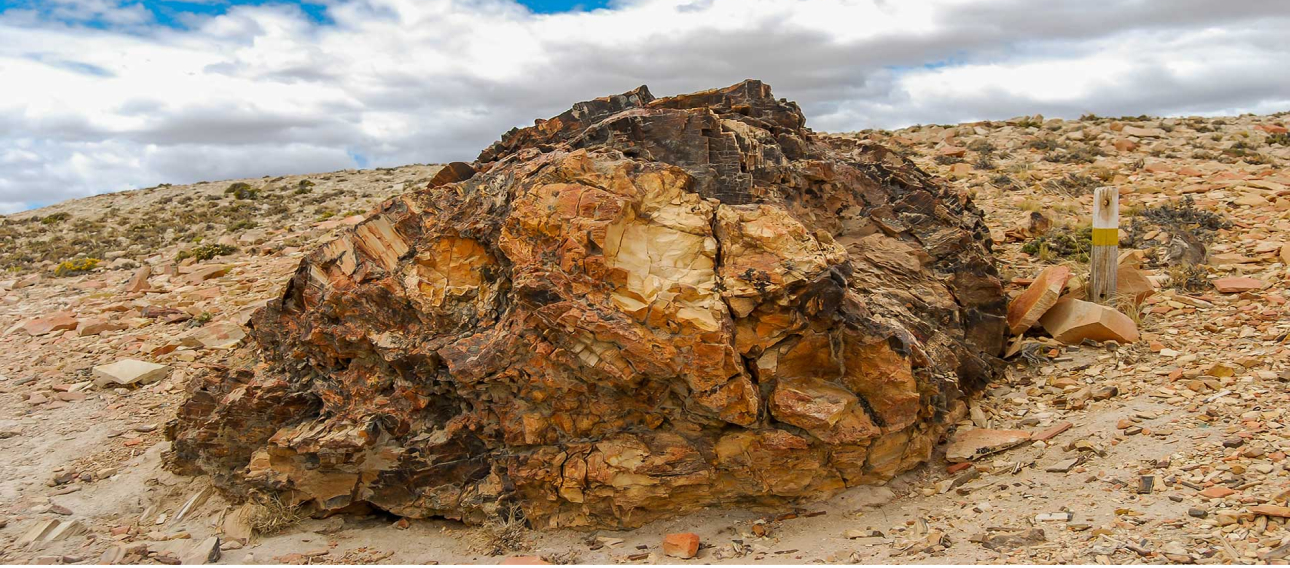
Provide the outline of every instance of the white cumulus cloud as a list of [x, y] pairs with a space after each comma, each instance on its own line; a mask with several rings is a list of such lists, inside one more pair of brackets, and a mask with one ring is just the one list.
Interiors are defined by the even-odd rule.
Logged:
[[56, 0], [0, 12], [0, 187], [0, 212], [9, 212], [70, 198], [163, 183], [469, 159], [507, 129], [559, 113], [573, 102], [648, 85], [657, 96], [692, 91], [758, 77], [803, 106], [811, 127], [831, 131], [1002, 118], [1038, 112], [1051, 116], [1271, 112], [1290, 109], [1290, 50], [1284, 49], [1290, 2], [1279, 0], [1052, 0], [618, 0], [608, 9], [539, 15], [510, 0], [328, 0], [323, 23], [289, 3], [231, 7], [217, 16], [184, 15], [182, 28], [164, 26], [136, 0]]

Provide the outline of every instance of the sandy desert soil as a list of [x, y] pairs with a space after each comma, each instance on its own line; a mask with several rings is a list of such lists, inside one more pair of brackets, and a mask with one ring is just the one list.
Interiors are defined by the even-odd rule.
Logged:
[[[257, 534], [244, 544], [224, 536], [219, 563], [497, 563], [511, 556], [537, 556], [552, 563], [1163, 563], [1285, 563], [1290, 554], [1287, 409], [1290, 405], [1290, 148], [1284, 115], [1223, 118], [1045, 120], [1041, 118], [846, 134], [890, 144], [974, 199], [986, 212], [1010, 294], [1018, 294], [1043, 266], [1066, 263], [1080, 277], [1088, 271], [1079, 229], [1089, 223], [1092, 188], [1109, 185], [1121, 190], [1123, 249], [1144, 250], [1141, 268], [1157, 287], [1145, 301], [1120, 304], [1138, 320], [1143, 339], [1134, 345], [1059, 345], [1036, 330], [1020, 342], [1004, 377], [978, 399], [959, 431], [980, 427], [1061, 433], [980, 459], [965, 469], [949, 468], [941, 445], [932, 462], [881, 487], [862, 487], [791, 511], [710, 510], [627, 531], [535, 533], [516, 526], [470, 527], [447, 521], [405, 521], [387, 515], [303, 520], [273, 534]], [[4, 218], [0, 223], [0, 341], [0, 563], [168, 563], [199, 557], [235, 509], [200, 478], [178, 477], [159, 467], [166, 444], [161, 431], [182, 397], [182, 384], [226, 352], [203, 343], [212, 330], [241, 323], [258, 304], [274, 296], [307, 247], [353, 221], [373, 203], [428, 180], [437, 166], [408, 167], [164, 187], [84, 199]], [[92, 368], [127, 358], [161, 363], [172, 368], [165, 380], [135, 388], [94, 387]], [[704, 542], [697, 559], [664, 557], [660, 539], [672, 532], [695, 532]], [[149, 291], [128, 292], [127, 284], [142, 266], [150, 266]], [[1184, 270], [1177, 258], [1194, 252], [1203, 243], [1207, 257], [1197, 270]], [[71, 263], [56, 277], [60, 264], [93, 256], [101, 261], [82, 273]], [[53, 519], [64, 531], [32, 540]], [[204, 250], [218, 257], [177, 259]], [[1229, 292], [1234, 277], [1254, 279]]]

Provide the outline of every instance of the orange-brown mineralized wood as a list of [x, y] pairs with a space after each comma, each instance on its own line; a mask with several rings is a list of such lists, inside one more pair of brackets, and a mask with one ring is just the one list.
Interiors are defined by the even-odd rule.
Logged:
[[962, 194], [947, 188], [886, 147], [811, 133], [796, 103], [774, 99], [766, 84], [751, 80], [728, 88], [655, 100], [645, 88], [577, 105], [561, 116], [507, 134], [475, 160], [427, 187], [389, 200], [366, 220], [307, 255], [280, 297], [254, 315], [252, 342], [232, 354], [224, 367], [196, 378], [168, 433], [174, 443], [168, 462], [178, 471], [208, 473], [229, 493], [268, 492], [317, 512], [375, 508], [414, 518], [441, 516], [476, 523], [517, 505], [535, 527], [624, 527], [711, 505], [772, 506], [830, 495], [850, 485], [881, 482], [925, 460], [970, 393], [992, 378], [1006, 332], [1004, 297], [980, 214]]

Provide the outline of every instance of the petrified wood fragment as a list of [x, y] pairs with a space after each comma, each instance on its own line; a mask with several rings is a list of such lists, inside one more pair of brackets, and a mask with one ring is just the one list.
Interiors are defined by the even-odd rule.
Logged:
[[224, 368], [197, 378], [169, 433], [175, 444], [169, 463], [179, 471], [205, 471], [231, 493], [269, 492], [320, 512], [372, 507], [414, 518], [441, 516], [479, 523], [502, 507], [520, 506], [534, 527], [619, 527], [710, 505], [765, 506], [825, 497], [850, 485], [880, 483], [926, 459], [964, 397], [990, 379], [1005, 335], [1005, 302], [979, 212], [967, 201], [885, 147], [813, 134], [796, 104], [773, 98], [766, 84], [749, 81], [728, 88], [655, 100], [646, 88], [581, 104], [553, 119], [507, 134], [471, 164], [456, 164], [428, 187], [391, 199], [369, 218], [305, 258], [281, 297], [253, 316], [252, 344], [234, 353]]

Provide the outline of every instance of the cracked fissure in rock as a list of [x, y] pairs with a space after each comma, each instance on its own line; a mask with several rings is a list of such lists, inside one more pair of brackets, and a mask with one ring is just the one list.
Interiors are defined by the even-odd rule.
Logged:
[[451, 163], [425, 188], [388, 200], [364, 221], [308, 254], [279, 299], [257, 312], [251, 322], [253, 342], [190, 384], [188, 397], [166, 430], [174, 443], [167, 463], [178, 472], [206, 473], [235, 499], [266, 493], [319, 514], [375, 508], [412, 518], [440, 516], [477, 523], [518, 506], [534, 527], [624, 527], [707, 506], [773, 507], [828, 496], [850, 485], [880, 483], [927, 459], [947, 426], [965, 411], [964, 398], [994, 376], [1005, 333], [1004, 298], [980, 214], [965, 196], [934, 181], [907, 160], [876, 144], [813, 134], [796, 104], [773, 98], [767, 85], [750, 80], [728, 88], [654, 100], [646, 88], [580, 104], [560, 116], [509, 132], [471, 164]]

